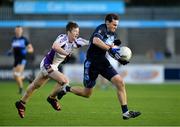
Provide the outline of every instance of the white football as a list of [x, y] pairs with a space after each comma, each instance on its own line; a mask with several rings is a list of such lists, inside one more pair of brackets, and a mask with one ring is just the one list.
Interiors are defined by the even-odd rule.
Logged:
[[125, 46], [121, 46], [123, 47], [120, 47], [119, 53], [121, 57], [122, 60], [126, 61], [130, 61], [131, 57], [132, 57], [132, 53], [131, 49]]

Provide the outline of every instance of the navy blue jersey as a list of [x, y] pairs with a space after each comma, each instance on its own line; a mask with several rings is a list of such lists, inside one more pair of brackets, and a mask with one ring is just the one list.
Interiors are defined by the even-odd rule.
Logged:
[[14, 56], [20, 56], [18, 57], [25, 56], [27, 54], [26, 47], [29, 43], [27, 39], [26, 38], [22, 36], [23, 37], [16, 38], [18, 37], [13, 37], [11, 46], [12, 46]]
[[87, 52], [87, 58], [90, 59], [99, 59], [105, 57], [106, 51], [100, 48], [92, 43], [93, 42], [93, 38], [96, 37], [100, 38], [104, 43], [111, 45], [116, 38], [117, 40], [117, 34], [112, 32], [109, 32], [107, 29], [106, 24], [102, 24], [98, 26], [95, 30], [90, 39], [90, 45]]
[[110, 32], [107, 29], [106, 24], [100, 24], [95, 30], [90, 39], [90, 45], [87, 52], [87, 58], [84, 63], [84, 78], [83, 82], [85, 87], [87, 88], [91, 88], [95, 86], [96, 82], [96, 80], [99, 74], [103, 76], [105, 78], [110, 81], [112, 77], [113, 77], [118, 74], [116, 70], [112, 67], [110, 63], [107, 59], [105, 55], [106, 55], [106, 51], [105, 50], [100, 48], [94, 44], [93, 43], [93, 38], [96, 37], [97, 37], [102, 40], [105, 44], [110, 45], [112, 45], [115, 39], [116, 41], [117, 37], [116, 33]]

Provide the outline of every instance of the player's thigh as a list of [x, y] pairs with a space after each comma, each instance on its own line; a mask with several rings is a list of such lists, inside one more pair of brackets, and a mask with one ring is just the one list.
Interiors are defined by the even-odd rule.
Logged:
[[39, 87], [43, 85], [49, 80], [48, 76], [44, 76], [42, 72], [39, 72], [39, 73], [36, 77], [32, 83], [36, 86], [40, 86]]
[[56, 70], [55, 70], [49, 74], [48, 75], [48, 76], [56, 81], [61, 84], [63, 83], [64, 84], [69, 83], [69, 81], [67, 77], [62, 73]]
[[18, 67], [20, 72], [23, 72], [25, 67], [25, 65], [23, 64], [19, 64]]
[[24, 68], [25, 66], [21, 64], [19, 64], [13, 68], [13, 71], [16, 72], [23, 72], [24, 70]]

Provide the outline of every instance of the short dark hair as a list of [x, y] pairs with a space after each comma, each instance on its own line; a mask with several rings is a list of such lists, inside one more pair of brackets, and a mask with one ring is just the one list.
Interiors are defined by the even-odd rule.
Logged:
[[22, 26], [18, 25], [14, 28], [20, 28], [21, 27], [22, 29]]
[[112, 20], [119, 20], [119, 16], [117, 14], [111, 13], [109, 14], [107, 14], [105, 18], [105, 23], [107, 21], [112, 22]]
[[68, 22], [68, 24], [66, 26], [66, 32], [71, 31], [72, 31], [73, 28], [79, 28], [78, 24], [74, 22], [70, 21], [72, 22]]

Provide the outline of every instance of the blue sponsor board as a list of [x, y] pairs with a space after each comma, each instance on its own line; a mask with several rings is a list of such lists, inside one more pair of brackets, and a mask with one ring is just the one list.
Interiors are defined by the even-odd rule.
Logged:
[[125, 8], [124, 1], [122, 0], [112, 0], [111, 1], [97, 0], [99, 1], [91, 0], [92, 1], [88, 0], [85, 1], [81, 0], [82, 1], [76, 0], [53, 0], [15, 0], [14, 5], [14, 12], [17, 14], [104, 14], [112, 12], [121, 14], [125, 12]]
[[[39, 20], [29, 21], [25, 20], [21, 21], [13, 20], [11, 21], [0, 21], [0, 27], [16, 27], [14, 26], [20, 25], [24, 27], [41, 28], [61, 28], [65, 27], [68, 21], [63, 20], [57, 21], [59, 20], [53, 20], [49, 21], [43, 20]], [[180, 21], [135, 21], [123, 20], [119, 22], [119, 27], [124, 28], [180, 28]], [[104, 23], [104, 21], [98, 20], [89, 20], [85, 21], [77, 21], [77, 22], [81, 28], [94, 28], [98, 26], [99, 24]]]

